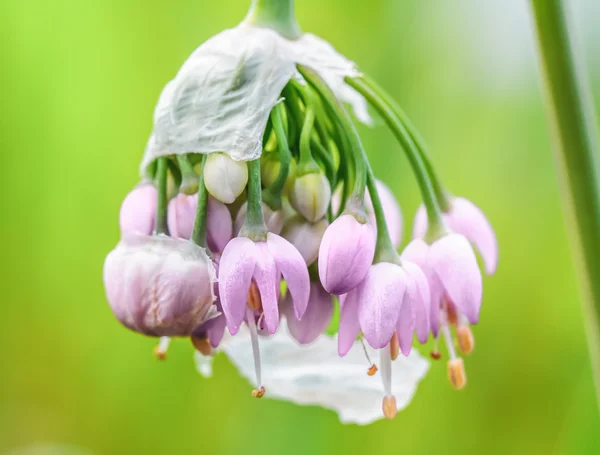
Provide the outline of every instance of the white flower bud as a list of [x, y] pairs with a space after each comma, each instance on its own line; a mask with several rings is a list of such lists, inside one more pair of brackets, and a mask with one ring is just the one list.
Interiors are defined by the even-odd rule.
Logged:
[[316, 221], [322, 218], [327, 211], [331, 198], [331, 191], [329, 183], [326, 177], [320, 173], [312, 173], [296, 178], [289, 193], [289, 198], [291, 206], [309, 221]]
[[232, 203], [243, 191], [246, 186], [248, 179], [247, 163], [243, 161], [236, 161], [224, 153], [214, 153], [209, 155], [206, 161], [204, 169], [204, 182], [208, 191], [213, 197], [222, 202], [228, 204]]

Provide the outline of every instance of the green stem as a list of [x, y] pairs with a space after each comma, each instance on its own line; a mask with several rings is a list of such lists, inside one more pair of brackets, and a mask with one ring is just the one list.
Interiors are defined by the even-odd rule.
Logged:
[[352, 192], [352, 197], [349, 203], [357, 206], [356, 208], [362, 210], [364, 203], [364, 195], [367, 178], [367, 166], [368, 161], [357, 131], [350, 117], [344, 107], [322, 78], [314, 71], [299, 64], [297, 68], [306, 81], [312, 86], [322, 99], [326, 107], [337, 120], [341, 135], [345, 136], [354, 160], [355, 172], [354, 186]]
[[365, 83], [362, 79], [352, 78], [346, 78], [346, 82], [364, 96], [375, 108], [386, 122], [400, 143], [408, 158], [417, 179], [428, 216], [429, 231], [426, 237], [432, 240], [436, 238], [444, 228], [443, 221], [441, 217], [441, 211], [433, 186], [420, 155], [411, 137], [402, 123], [389, 104]]
[[374, 263], [381, 262], [387, 262], [398, 263], [398, 255], [393, 245], [386, 222], [381, 200], [379, 196], [374, 175], [369, 165], [367, 179], [367, 184], [371, 201], [373, 206], [373, 210], [376, 220], [377, 232], [377, 236]]
[[158, 160], [157, 170], [158, 184], [158, 196], [156, 217], [155, 226], [155, 233], [169, 235], [167, 220], [167, 210], [168, 204], [167, 189], [168, 163], [169, 157], [160, 157]]
[[248, 194], [247, 211], [245, 220], [239, 236], [247, 237], [255, 241], [266, 241], [268, 231], [264, 220], [262, 208], [262, 202], [260, 164], [260, 159], [247, 161], [248, 171]]
[[598, 160], [599, 153], [591, 93], [580, 65], [581, 59], [571, 40], [565, 2], [558, 0], [530, 0], [534, 16], [549, 118], [555, 144], [554, 148], [561, 186], [562, 197], [580, 281], [591, 361], [595, 379], [596, 395], [600, 406], [600, 168]]
[[197, 210], [192, 235], [191, 240], [198, 245], [204, 248], [207, 246], [207, 218], [208, 196], [208, 192], [204, 183], [204, 168], [206, 161], [208, 155], [204, 154], [201, 163], [201, 168], [198, 180], [198, 193]]
[[182, 177], [182, 181], [180, 187], [180, 191], [185, 194], [189, 195], [193, 195], [198, 191], [199, 185], [199, 179], [193, 168], [193, 166], [188, 155], [177, 155], [177, 161]]
[[284, 37], [293, 40], [298, 39], [302, 33], [295, 19], [294, 8], [294, 0], [252, 0], [252, 4], [244, 22], [248, 24], [263, 27], [270, 28], [276, 31]]
[[291, 157], [283, 122], [282, 113], [283, 106], [280, 104], [273, 108], [270, 118], [277, 141], [280, 167], [279, 172], [277, 177], [270, 187], [265, 190], [262, 197], [272, 210], [279, 210], [282, 206], [282, 193], [288, 177], [290, 167]]
[[450, 211], [451, 206], [449, 193], [445, 190], [437, 173], [434, 168], [428, 153], [426, 143], [416, 128], [412, 123], [406, 114], [389, 94], [374, 81], [366, 76], [360, 77], [378, 96], [386, 101], [399, 120], [404, 126], [408, 134], [413, 141], [419, 154], [430, 179], [441, 209], [444, 212]]

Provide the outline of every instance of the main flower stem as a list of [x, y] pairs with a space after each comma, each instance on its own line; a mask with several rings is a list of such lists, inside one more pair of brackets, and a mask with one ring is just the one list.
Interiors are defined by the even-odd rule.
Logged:
[[596, 395], [600, 406], [600, 167], [598, 162], [599, 150], [591, 95], [570, 32], [565, 2], [561, 0], [530, 0], [536, 27], [538, 46], [547, 104], [547, 110], [553, 135], [555, 156], [560, 180], [563, 203], [570, 231], [571, 243], [577, 265], [584, 308], [584, 314], [591, 360], [595, 379]]
[[169, 234], [167, 220], [167, 213], [168, 203], [167, 190], [168, 168], [168, 157], [162, 157], [158, 159], [157, 177], [158, 179], [158, 197], [155, 227], [155, 234]]
[[297, 39], [302, 35], [302, 33], [295, 19], [294, 8], [294, 0], [252, 0], [251, 6], [245, 20], [245, 23], [275, 30], [284, 37], [292, 40]]
[[390, 105], [377, 93], [362, 80], [357, 78], [346, 78], [346, 82], [364, 96], [375, 108], [384, 119], [402, 146], [408, 158], [417, 179], [425, 206], [427, 211], [431, 235], [435, 235], [437, 232], [431, 232], [431, 229], [443, 229], [443, 224], [440, 207], [432, 183], [422, 159], [413, 140], [404, 126]]

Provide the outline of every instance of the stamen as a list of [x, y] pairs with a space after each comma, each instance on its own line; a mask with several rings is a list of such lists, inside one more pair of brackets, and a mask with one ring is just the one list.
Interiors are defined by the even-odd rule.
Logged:
[[456, 354], [451, 333], [448, 326], [445, 322], [442, 322], [442, 326], [441, 329], [447, 348], [451, 361], [457, 357]]
[[464, 365], [463, 358], [456, 358], [448, 361], [447, 366], [448, 378], [453, 387], [457, 390], [463, 389], [466, 385], [467, 380]]
[[159, 342], [159, 344], [153, 348], [153, 354], [157, 359], [162, 361], [167, 359], [167, 353], [168, 349], [171, 339], [170, 337], [160, 337]]
[[252, 396], [256, 398], [261, 398], [265, 393], [265, 389], [262, 385], [262, 380], [260, 358], [260, 353], [258, 339], [258, 334], [253, 312], [250, 308], [246, 308], [246, 313], [247, 323], [250, 330], [252, 347], [255, 370], [257, 389], [252, 391]]
[[377, 366], [373, 363], [372, 362], [368, 353], [362, 334], [361, 334], [359, 338], [366, 358], [370, 366], [367, 372], [368, 375], [371, 376], [375, 375], [378, 370]]
[[390, 341], [391, 360], [394, 361], [396, 360], [399, 354], [400, 349], [399, 344], [399, 340], [396, 332], [394, 332]]
[[431, 355], [431, 358], [435, 360], [439, 360], [441, 357], [441, 355], [439, 351], [439, 345], [438, 347], [439, 342], [439, 338], [436, 337], [434, 341], [434, 346], [433, 350], [430, 355]]
[[385, 396], [382, 403], [382, 408], [384, 416], [389, 419], [393, 419], [397, 413], [397, 409], [396, 400], [392, 393], [391, 387], [392, 379], [391, 357], [390, 344], [384, 348], [380, 350], [380, 359], [381, 373], [384, 389]]
[[190, 338], [192, 343], [197, 350], [205, 356], [210, 356], [212, 353], [212, 347], [207, 337], [202, 338], [198, 337], [192, 335]]
[[254, 281], [252, 281], [248, 292], [247, 304], [250, 309], [254, 311], [262, 311], [262, 300], [257, 286]]
[[473, 352], [475, 343], [473, 333], [468, 325], [461, 325], [457, 327], [457, 333], [458, 345], [460, 350], [463, 354], [468, 355]]

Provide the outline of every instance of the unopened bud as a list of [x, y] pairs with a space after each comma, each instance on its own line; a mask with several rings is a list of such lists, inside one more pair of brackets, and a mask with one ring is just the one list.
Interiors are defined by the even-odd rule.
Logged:
[[448, 378], [453, 387], [457, 390], [463, 389], [466, 385], [467, 380], [464, 365], [463, 358], [456, 358], [448, 361], [447, 366]]
[[457, 328], [457, 333], [458, 345], [460, 350], [463, 354], [468, 355], [473, 352], [475, 343], [474, 338], [472, 331], [468, 325], [464, 325]]
[[392, 361], [396, 360], [399, 354], [400, 348], [399, 344], [399, 340], [396, 332], [394, 332], [390, 341], [390, 347], [391, 359]]
[[210, 356], [212, 353], [212, 347], [207, 337], [202, 338], [192, 335], [190, 338], [193, 345], [196, 349], [198, 351], [205, 356]]
[[248, 172], [246, 162], [233, 160], [229, 155], [222, 153], [212, 153], [207, 157], [204, 169], [204, 183], [209, 193], [218, 200], [227, 204], [233, 203], [238, 196], [244, 191], [248, 180]]
[[262, 302], [260, 294], [257, 286], [253, 280], [248, 291], [247, 305], [250, 309], [254, 311], [262, 311]]
[[307, 222], [305, 219], [299, 216], [296, 216], [286, 222], [282, 231], [281, 235], [293, 245], [300, 253], [308, 266], [317, 260], [321, 241], [325, 231], [329, 225], [327, 219], [322, 219], [314, 223]]
[[383, 413], [386, 418], [391, 420], [396, 416], [397, 412], [397, 405], [395, 396], [391, 395], [383, 397], [382, 407]]
[[266, 392], [264, 387], [262, 386], [258, 389], [254, 389], [252, 392], [252, 396], [255, 398], [262, 398]]
[[323, 218], [327, 211], [331, 198], [331, 190], [330, 185], [327, 179], [321, 172], [304, 175], [295, 179], [289, 193], [289, 198], [291, 206], [308, 220], [313, 222]]

